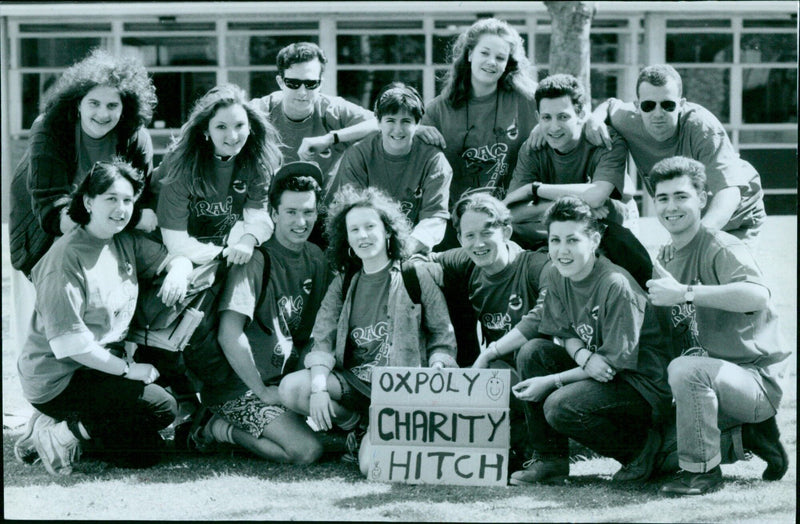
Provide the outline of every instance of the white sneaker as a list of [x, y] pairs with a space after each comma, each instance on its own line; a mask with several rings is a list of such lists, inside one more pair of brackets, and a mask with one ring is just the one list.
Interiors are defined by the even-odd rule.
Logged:
[[33, 464], [39, 460], [38, 454], [35, 448], [32, 436], [37, 419], [43, 414], [35, 409], [26, 426], [25, 431], [16, 441], [14, 445], [14, 454], [18, 461], [25, 464]]
[[41, 415], [35, 422], [33, 433], [33, 442], [40, 459], [48, 472], [53, 475], [69, 475], [72, 471], [72, 464], [80, 459], [81, 451], [80, 442], [69, 429], [66, 421], [57, 422], [52, 418], [46, 415]]

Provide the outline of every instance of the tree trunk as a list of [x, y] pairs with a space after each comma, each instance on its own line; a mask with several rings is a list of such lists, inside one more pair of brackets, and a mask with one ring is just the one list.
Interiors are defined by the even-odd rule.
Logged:
[[[588, 107], [591, 103], [590, 64], [590, 34], [591, 22], [596, 9], [596, 2], [576, 1], [544, 1], [551, 16], [552, 25], [549, 60], [549, 74], [566, 73], [575, 76], [584, 87], [586, 95]], [[585, 108], [590, 111], [591, 107]]]

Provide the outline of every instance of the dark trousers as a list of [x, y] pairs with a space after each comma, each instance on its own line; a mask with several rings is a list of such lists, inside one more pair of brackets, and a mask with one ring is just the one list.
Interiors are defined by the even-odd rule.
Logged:
[[[645, 399], [619, 375], [612, 382], [604, 383], [589, 379], [569, 384], [555, 390], [542, 402], [526, 402], [526, 416], [531, 448], [536, 452], [567, 457], [569, 453], [569, 437], [601, 455], [611, 457], [624, 464], [633, 460], [642, 450], [651, 421], [652, 409]], [[517, 366], [523, 380], [565, 371], [577, 367], [564, 348], [544, 339], [533, 339], [525, 344], [518, 353]]]
[[[160, 386], [131, 380], [90, 369], [84, 368], [75, 372], [66, 389], [55, 398], [47, 402], [33, 405], [39, 411], [59, 421], [66, 420], [72, 433], [82, 441], [83, 450], [103, 455], [110, 460], [126, 466], [146, 466], [158, 461], [157, 452], [164, 446], [158, 431], [168, 426], [174, 418], [177, 411], [176, 400]], [[84, 440], [78, 428], [78, 422], [83, 424], [90, 436], [90, 440]]]

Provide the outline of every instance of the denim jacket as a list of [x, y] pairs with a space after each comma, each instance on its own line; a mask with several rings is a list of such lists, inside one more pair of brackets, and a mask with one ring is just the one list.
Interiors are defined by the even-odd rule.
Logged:
[[[424, 272], [418, 272], [421, 294], [421, 304], [414, 304], [407, 292], [403, 280], [399, 262], [395, 262], [390, 271], [390, 284], [388, 302], [389, 345], [388, 366], [426, 367], [440, 360], [446, 367], [456, 367], [456, 340], [444, 297], [430, 276]], [[314, 343], [313, 350], [334, 354], [337, 367], [343, 366], [353, 294], [361, 272], [354, 275], [343, 302], [342, 297], [343, 274], [338, 274], [331, 283], [319, 309], [312, 332]]]

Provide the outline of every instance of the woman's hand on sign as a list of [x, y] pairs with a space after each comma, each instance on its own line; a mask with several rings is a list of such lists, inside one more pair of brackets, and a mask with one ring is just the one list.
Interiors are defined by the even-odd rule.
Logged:
[[334, 415], [332, 402], [328, 391], [319, 391], [311, 394], [309, 402], [309, 413], [316, 426], [321, 430], [326, 431], [333, 428], [332, 419]]
[[534, 377], [522, 381], [513, 386], [512, 390], [515, 396], [521, 400], [525, 401], [538, 402], [544, 400], [554, 387], [554, 380], [548, 376], [542, 377]]

